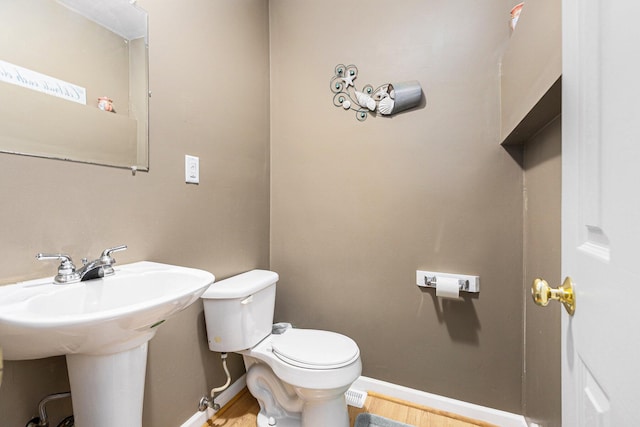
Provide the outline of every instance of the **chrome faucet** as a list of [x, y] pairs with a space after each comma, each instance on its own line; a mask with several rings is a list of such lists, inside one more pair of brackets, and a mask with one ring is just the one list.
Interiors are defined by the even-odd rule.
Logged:
[[83, 259], [83, 266], [77, 271], [80, 276], [80, 281], [84, 281], [107, 276], [114, 274], [113, 264], [117, 261], [110, 255], [115, 252], [128, 249], [126, 245], [122, 245], [113, 248], [109, 248], [103, 251], [101, 256], [99, 258], [89, 262], [85, 259]]
[[90, 280], [115, 274], [113, 266], [117, 261], [111, 255], [112, 253], [127, 249], [127, 245], [122, 245], [115, 247], [106, 249], [98, 259], [88, 262], [83, 258], [83, 266], [77, 270], [70, 256], [65, 254], [50, 254], [38, 253], [35, 259], [42, 260], [60, 260], [61, 262], [58, 268], [58, 273], [53, 280], [59, 284], [64, 284]]

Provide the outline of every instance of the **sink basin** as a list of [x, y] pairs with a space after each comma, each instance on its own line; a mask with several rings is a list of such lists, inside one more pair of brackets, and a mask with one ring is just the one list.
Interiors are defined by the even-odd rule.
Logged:
[[28, 281], [6, 286], [0, 286], [0, 343], [6, 360], [23, 360], [78, 353], [93, 354], [108, 354], [132, 348], [150, 339], [155, 334], [156, 328], [165, 319], [195, 302], [208, 286], [214, 282], [214, 275], [205, 271], [151, 262], [139, 262], [115, 267], [116, 274], [106, 278], [64, 285], [54, 284], [52, 278]]
[[[143, 391], [148, 341], [154, 336], [158, 326], [171, 316], [198, 300], [200, 296], [215, 279], [213, 274], [202, 270], [144, 261], [115, 267], [115, 275], [104, 278], [64, 285], [54, 284], [53, 277], [22, 282], [0, 287], [0, 344], [6, 360], [23, 360], [66, 355], [77, 426], [141, 425]], [[102, 402], [97, 405], [90, 402]]]

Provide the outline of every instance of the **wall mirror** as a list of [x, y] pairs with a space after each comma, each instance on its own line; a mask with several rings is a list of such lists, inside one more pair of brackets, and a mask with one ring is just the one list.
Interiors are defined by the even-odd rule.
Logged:
[[0, 152], [60, 159], [148, 171], [148, 13], [136, 5], [134, 0], [0, 0]]

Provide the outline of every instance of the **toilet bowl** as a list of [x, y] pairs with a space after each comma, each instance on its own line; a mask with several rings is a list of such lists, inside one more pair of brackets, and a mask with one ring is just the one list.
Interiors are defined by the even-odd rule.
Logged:
[[275, 287], [278, 277], [276, 273], [264, 270], [255, 270], [214, 283], [202, 296], [204, 307], [207, 332], [210, 350], [221, 352], [235, 352], [242, 354], [247, 372], [247, 386], [260, 405], [257, 423], [259, 427], [275, 426], [284, 427], [349, 427], [349, 421], [344, 393], [360, 375], [362, 366], [358, 346], [351, 338], [334, 332], [286, 327], [272, 328], [275, 299]]

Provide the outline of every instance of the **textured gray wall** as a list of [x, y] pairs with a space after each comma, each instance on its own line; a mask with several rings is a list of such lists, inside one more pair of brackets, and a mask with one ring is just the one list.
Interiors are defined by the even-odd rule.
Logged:
[[[269, 115], [268, 2], [255, 0], [188, 1], [140, 1], [140, 5], [150, 12], [150, 85], [153, 95], [150, 101], [150, 172], [133, 175], [125, 170], [5, 154], [0, 154], [0, 218], [3, 225], [0, 266], [2, 284], [54, 274], [56, 265], [36, 261], [33, 256], [40, 251], [66, 251], [78, 261], [84, 256], [96, 256], [106, 247], [126, 243], [130, 249], [115, 256], [120, 264], [144, 259], [211, 270], [219, 279], [253, 268], [269, 267]], [[200, 397], [225, 380], [217, 354], [208, 351], [200, 302], [164, 323], [150, 343], [144, 409], [144, 426], [175, 427], [195, 413]], [[22, 426], [36, 411], [39, 400], [47, 394], [68, 389], [64, 357], [27, 362], [7, 362], [0, 394], [0, 426], [8, 427]], [[184, 184], [184, 154], [200, 156], [200, 185]], [[244, 371], [240, 357], [230, 360], [235, 379]], [[66, 412], [52, 407], [53, 415]]]
[[524, 176], [526, 200], [525, 205], [524, 253], [525, 267], [524, 293], [525, 305], [525, 348], [523, 393], [524, 401], [523, 413], [531, 420], [547, 427], [559, 427], [561, 423], [561, 371], [560, 362], [561, 344], [560, 317], [562, 308], [561, 304], [551, 304], [545, 308], [536, 306], [531, 299], [530, 286], [535, 278], [541, 277], [547, 280], [551, 286], [556, 287], [561, 284], [561, 180], [561, 119], [559, 117], [526, 143], [524, 157]]
[[[361, 349], [366, 376], [521, 414], [523, 358], [523, 179], [521, 166], [499, 145], [499, 59], [508, 38], [508, 4], [410, 0], [391, 6], [381, 0], [304, 2], [284, 0], [262, 1], [254, 0], [170, 2], [144, 0], [140, 4], [151, 12], [151, 171], [134, 176], [123, 170], [0, 154], [0, 219], [4, 224], [0, 284], [52, 274], [55, 267], [32, 260], [36, 251], [64, 251], [78, 257], [90, 256], [111, 245], [127, 243], [130, 249], [117, 258], [122, 263], [145, 259], [208, 269], [220, 279], [253, 268], [269, 268], [280, 273], [276, 317], [299, 326], [335, 330], [355, 338]], [[177, 426], [193, 413], [199, 397], [224, 380], [217, 356], [207, 350], [201, 304], [196, 304], [163, 325], [149, 347], [144, 426]], [[364, 123], [333, 105], [329, 82], [337, 63], [356, 63], [360, 71], [356, 86], [419, 79], [427, 99], [419, 108], [390, 118], [371, 117]], [[0, 426], [24, 425], [42, 396], [68, 387], [63, 357], [40, 361], [8, 362], [0, 392]], [[481, 294], [460, 302], [442, 301], [414, 286], [416, 268], [481, 275]], [[201, 156], [201, 185], [184, 185], [183, 154]], [[109, 184], [108, 203], [100, 198], [79, 199], [87, 190]], [[55, 209], [61, 186], [70, 188], [72, 204], [64, 209]], [[234, 378], [242, 373], [241, 360], [235, 356], [231, 361]], [[530, 154], [527, 169], [546, 154]], [[531, 197], [535, 180], [531, 171], [528, 190]], [[542, 412], [528, 404], [532, 418]]]
[[[276, 316], [302, 327], [334, 330], [352, 336], [361, 348], [365, 376], [518, 413], [521, 409], [522, 344], [522, 169], [499, 144], [499, 60], [508, 38], [508, 2], [403, 1], [392, 4], [382, 0], [304, 2], [293, 0], [271, 0], [271, 152], [272, 156], [271, 207], [271, 267], [280, 273]], [[329, 82], [338, 63], [358, 65], [357, 87], [418, 79], [426, 96], [425, 106], [391, 117], [371, 117], [359, 123], [354, 114], [333, 106]], [[480, 296], [457, 302], [437, 300], [432, 292], [421, 292], [415, 285], [415, 269], [480, 275]]]

